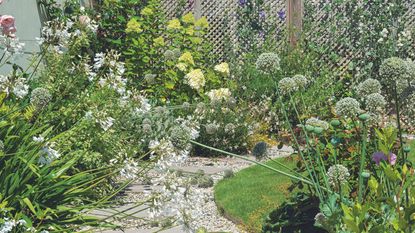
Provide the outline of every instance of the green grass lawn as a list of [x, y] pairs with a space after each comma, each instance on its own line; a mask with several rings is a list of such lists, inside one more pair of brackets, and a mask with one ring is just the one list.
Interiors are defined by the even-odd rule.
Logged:
[[[215, 200], [220, 210], [222, 210], [227, 217], [237, 222], [241, 223], [243, 227], [250, 232], [259, 232], [261, 228], [264, 219], [271, 211], [275, 209], [285, 200], [289, 197], [289, 192], [287, 189], [291, 184], [290, 179], [260, 166], [253, 166], [239, 172], [232, 178], [221, 180], [215, 187]], [[291, 159], [279, 159], [278, 161], [293, 169], [295, 162]], [[276, 168], [281, 168], [274, 162], [270, 161], [266, 164]]]
[[[237, 173], [231, 178], [220, 181], [215, 187], [215, 200], [220, 210], [229, 218], [236, 222], [239, 222], [249, 232], [259, 232], [261, 228], [263, 221], [270, 212], [275, 209], [290, 196], [287, 189], [290, 184], [290, 179], [260, 166], [252, 166]], [[283, 158], [278, 160], [280, 162], [291, 168], [295, 167], [295, 160]], [[410, 143], [412, 150], [409, 156], [410, 161], [415, 161], [415, 140]], [[267, 164], [276, 168], [281, 168], [275, 163], [270, 160]]]

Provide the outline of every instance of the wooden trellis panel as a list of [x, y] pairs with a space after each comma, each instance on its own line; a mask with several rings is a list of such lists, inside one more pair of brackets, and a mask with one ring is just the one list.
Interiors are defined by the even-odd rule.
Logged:
[[[193, 12], [197, 15], [199, 14], [206, 17], [210, 26], [207, 37], [213, 46], [213, 52], [220, 57], [224, 57], [225, 46], [227, 41], [232, 45], [239, 48], [241, 45], [258, 42], [259, 38], [253, 38], [247, 41], [243, 41], [238, 38], [237, 31], [239, 21], [239, 17], [237, 13], [240, 6], [240, 0], [191, 0], [186, 5], [182, 13]], [[281, 35], [285, 28], [285, 21], [279, 19], [278, 12], [285, 11], [285, 0], [274, 0], [272, 1], [266, 1], [264, 5], [264, 11], [266, 15], [265, 19], [268, 24], [273, 24], [276, 30], [275, 35], [270, 35], [272, 36]], [[177, 17], [177, 14], [179, 5], [177, 0], [163, 0], [162, 3], [163, 8], [168, 18], [172, 18]], [[198, 2], [201, 9], [198, 9]]]
[[[231, 45], [239, 48], [244, 47], [250, 48], [249, 43], [260, 43], [260, 34], [246, 40], [241, 39], [238, 35], [238, 24], [241, 19], [237, 13], [243, 0], [188, 0], [186, 3], [182, 13], [186, 13], [191, 11], [201, 15], [207, 17], [210, 27], [207, 37], [213, 46], [213, 52], [221, 57], [223, 57], [227, 39]], [[314, 0], [308, 3], [314, 4], [314, 7], [305, 9], [303, 22], [307, 27], [302, 35], [308, 42], [314, 43], [321, 48], [325, 48], [328, 51], [335, 51], [340, 56], [335, 60], [327, 53], [321, 52], [321, 57], [317, 59], [319, 64], [324, 63], [341, 71], [346, 71], [352, 59], [361, 56], [364, 51], [352, 51], [348, 48], [341, 45], [335, 38], [340, 38], [347, 35], [347, 29], [342, 30], [334, 30], [335, 35], [330, 29], [324, 26], [324, 22], [330, 21], [336, 22], [338, 14], [342, 14], [341, 8], [338, 13], [330, 10], [325, 10], [324, 6], [332, 2], [328, 0]], [[265, 10], [267, 24], [274, 26], [275, 30], [270, 36], [275, 36], [277, 45], [284, 45], [287, 40], [286, 34], [287, 26], [287, 20], [280, 17], [279, 13], [283, 13], [288, 18], [287, 14], [289, 9], [290, 4], [300, 1], [298, 0], [264, 0], [264, 12]], [[415, 29], [415, 1], [411, 0], [405, 0], [409, 10], [404, 14], [405, 23], [407, 27], [411, 27]], [[164, 10], [168, 18], [177, 17], [178, 7], [179, 7], [178, 0], [162, 0]], [[339, 20], [350, 20], [350, 17], [343, 17]], [[414, 48], [415, 50], [415, 42], [413, 42]], [[299, 14], [295, 11], [294, 14]]]

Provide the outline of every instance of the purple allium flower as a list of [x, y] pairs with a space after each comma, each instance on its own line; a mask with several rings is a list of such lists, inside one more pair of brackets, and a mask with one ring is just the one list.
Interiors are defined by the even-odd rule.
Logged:
[[247, 0], [239, 0], [240, 7], [241, 6], [245, 6], [247, 2]]
[[384, 161], [388, 159], [386, 155], [382, 152], [375, 152], [372, 156], [372, 161], [373, 161], [377, 164], [375, 165], [379, 165], [381, 161]]
[[281, 21], [285, 21], [286, 17], [285, 11], [284, 10], [280, 10], [278, 13], [278, 16]]
[[262, 20], [264, 20], [266, 16], [266, 14], [264, 10], [261, 10], [259, 13], [259, 18]]

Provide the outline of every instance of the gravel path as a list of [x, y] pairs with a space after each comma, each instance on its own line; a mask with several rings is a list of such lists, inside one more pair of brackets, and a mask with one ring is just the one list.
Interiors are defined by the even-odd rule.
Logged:
[[[182, 166], [173, 168], [182, 170], [186, 172], [195, 172], [202, 169], [205, 173], [213, 178], [215, 184], [223, 178], [224, 171], [230, 169], [234, 172], [239, 171], [252, 165], [252, 163], [241, 159], [231, 158], [211, 158], [193, 157], [188, 159]], [[206, 227], [209, 232], [219, 232], [242, 233], [244, 232], [234, 223], [222, 216], [217, 209], [214, 199], [214, 188], [199, 188], [195, 186], [194, 188], [199, 190], [208, 197], [207, 201], [203, 207], [204, 209], [204, 215], [196, 221], [196, 225]], [[113, 222], [123, 226], [125, 232], [134, 232], [138, 233], [153, 232], [159, 229], [152, 225], [147, 212], [143, 211], [135, 214], [130, 218], [126, 218], [114, 219]], [[126, 192], [125, 195], [119, 197], [122, 202], [121, 206], [117, 207], [118, 210], [122, 210], [129, 207], [134, 203], [143, 199], [146, 191], [156, 188], [142, 183], [132, 185]], [[292, 153], [292, 149], [285, 147], [281, 149], [274, 147], [267, 150], [271, 158], [286, 157]], [[176, 227], [167, 231], [160, 231], [166, 233], [183, 232], [180, 227]], [[105, 233], [113, 233], [124, 232], [123, 231], [105, 231]], [[96, 214], [99, 215], [105, 215], [104, 211]], [[128, 212], [129, 213], [133, 213], [137, 208]], [[247, 156], [252, 159], [255, 158]]]

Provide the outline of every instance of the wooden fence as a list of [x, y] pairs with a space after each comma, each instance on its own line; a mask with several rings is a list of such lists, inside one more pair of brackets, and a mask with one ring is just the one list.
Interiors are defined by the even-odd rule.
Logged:
[[[333, 16], [337, 12], [329, 12], [320, 8], [310, 9], [307, 13], [304, 7], [305, 0], [264, 0], [264, 4], [268, 11], [267, 20], [273, 21], [275, 27], [282, 31], [287, 32], [288, 36], [282, 38], [277, 43], [286, 44], [281, 42], [289, 41], [292, 46], [296, 45], [302, 35], [304, 39], [333, 51], [339, 51], [341, 57], [334, 62], [327, 54], [323, 55], [320, 60], [345, 71], [353, 57], [358, 55], [340, 44], [329, 35], [326, 28], [321, 24], [325, 20], [336, 20]], [[219, 55], [223, 55], [225, 48], [225, 38], [229, 38], [233, 44], [250, 43], [252, 41], [239, 41], [237, 34], [237, 26], [240, 19], [236, 13], [241, 4], [247, 0], [188, 0], [184, 6], [179, 6], [179, 0], [162, 0], [162, 5], [166, 14], [169, 18], [178, 17], [177, 12], [185, 13], [189, 12], [193, 12], [196, 17], [205, 16], [210, 24], [210, 30], [207, 36], [214, 47], [214, 52]], [[408, 10], [403, 16], [406, 25], [415, 28], [415, 1], [411, 0], [402, 0], [408, 5]], [[313, 0], [312, 3], [320, 2], [320, 6], [326, 4], [330, 4], [331, 1], [319, 0]], [[280, 12], [284, 12], [286, 17], [283, 21], [276, 15]], [[302, 31], [303, 27], [303, 22], [309, 26], [309, 31]], [[183, 7], [182, 11], [178, 10], [179, 7]]]

